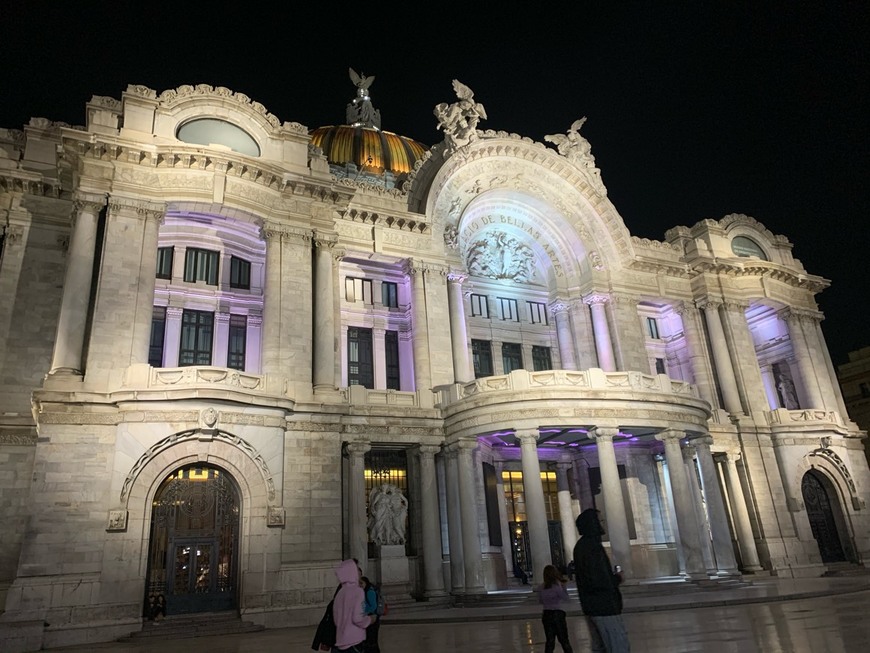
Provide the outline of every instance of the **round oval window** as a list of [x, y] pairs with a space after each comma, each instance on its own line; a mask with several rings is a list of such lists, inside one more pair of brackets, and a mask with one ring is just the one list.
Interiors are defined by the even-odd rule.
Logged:
[[260, 148], [252, 136], [236, 125], [222, 120], [210, 118], [202, 118], [189, 121], [180, 126], [177, 131], [176, 137], [183, 142], [202, 145], [221, 145], [227, 147], [236, 152], [255, 157], [260, 155]]
[[749, 238], [744, 236], [737, 236], [732, 239], [731, 244], [732, 252], [739, 257], [749, 257], [753, 256], [763, 260], [769, 260], [762, 249], [756, 242]]

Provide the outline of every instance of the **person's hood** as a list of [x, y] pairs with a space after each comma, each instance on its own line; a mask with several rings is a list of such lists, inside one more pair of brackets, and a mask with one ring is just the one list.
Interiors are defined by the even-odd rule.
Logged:
[[335, 569], [335, 573], [338, 580], [341, 584], [351, 583], [355, 584], [359, 584], [359, 574], [358, 567], [355, 561], [351, 559], [341, 562]]
[[587, 509], [580, 513], [576, 521], [576, 526], [580, 535], [586, 537], [595, 537], [600, 538], [604, 533], [599, 520], [597, 509]]

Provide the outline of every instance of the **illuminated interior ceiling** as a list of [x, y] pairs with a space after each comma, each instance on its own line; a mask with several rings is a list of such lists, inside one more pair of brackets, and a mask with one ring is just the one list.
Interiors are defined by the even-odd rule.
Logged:
[[343, 166], [351, 162], [363, 171], [380, 174], [387, 171], [396, 175], [410, 173], [417, 162], [429, 148], [409, 138], [390, 132], [362, 126], [341, 125], [321, 127], [314, 130], [311, 134], [311, 144], [321, 149], [330, 164]]

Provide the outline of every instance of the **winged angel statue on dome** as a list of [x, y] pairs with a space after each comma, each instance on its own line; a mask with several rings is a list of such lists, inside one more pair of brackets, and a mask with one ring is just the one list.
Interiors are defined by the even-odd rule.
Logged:
[[346, 120], [349, 125], [380, 128], [381, 124], [380, 112], [374, 108], [369, 95], [369, 89], [375, 80], [375, 76], [367, 76], [363, 73], [357, 73], [353, 68], [349, 68], [350, 79], [357, 88], [357, 96], [346, 107]]
[[461, 147], [468, 144], [477, 138], [477, 125], [481, 118], [487, 119], [486, 113], [482, 104], [474, 101], [473, 92], [469, 87], [454, 79], [453, 87], [459, 101], [452, 104], [440, 103], [434, 108], [434, 114], [438, 120], [437, 129], [442, 129], [445, 135], [445, 140], [448, 147], [444, 154], [452, 152]]

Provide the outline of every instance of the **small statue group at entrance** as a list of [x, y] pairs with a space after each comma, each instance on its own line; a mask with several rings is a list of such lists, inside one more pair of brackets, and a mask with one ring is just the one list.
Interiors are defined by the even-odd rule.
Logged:
[[393, 484], [385, 483], [372, 489], [369, 495], [369, 509], [368, 528], [371, 540], [377, 545], [401, 545], [405, 543], [406, 522], [408, 510], [408, 503], [400, 488]]

